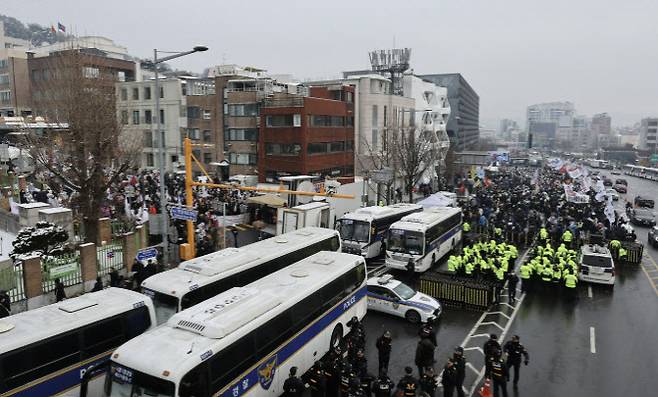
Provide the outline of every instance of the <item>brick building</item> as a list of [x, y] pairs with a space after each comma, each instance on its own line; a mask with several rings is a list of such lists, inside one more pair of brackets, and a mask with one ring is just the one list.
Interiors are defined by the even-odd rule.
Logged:
[[330, 87], [310, 87], [310, 97], [291, 94], [274, 94], [263, 101], [260, 111], [260, 124], [258, 146], [258, 169], [260, 182], [276, 182], [279, 177], [291, 175], [312, 175], [323, 177], [354, 176], [354, 87], [346, 85], [339, 85]]

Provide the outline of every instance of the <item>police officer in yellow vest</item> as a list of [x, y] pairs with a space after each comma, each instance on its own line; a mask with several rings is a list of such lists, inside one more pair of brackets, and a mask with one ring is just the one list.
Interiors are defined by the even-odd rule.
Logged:
[[578, 280], [574, 273], [570, 271], [566, 271], [563, 277], [564, 278], [565, 286], [569, 299], [574, 299], [577, 297], [576, 288]]
[[572, 245], [573, 236], [570, 230], [566, 229], [562, 236], [562, 240], [567, 246], [571, 247]]
[[528, 263], [524, 263], [520, 268], [520, 272], [522, 284], [521, 287], [522, 292], [527, 293], [530, 289], [530, 279], [532, 272], [531, 266]]

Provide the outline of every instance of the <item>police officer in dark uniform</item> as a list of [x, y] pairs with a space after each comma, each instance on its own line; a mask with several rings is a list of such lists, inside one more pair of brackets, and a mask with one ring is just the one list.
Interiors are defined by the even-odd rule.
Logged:
[[486, 377], [492, 380], [492, 386], [494, 393], [494, 397], [500, 397], [499, 390], [502, 390], [502, 397], [508, 397], [507, 388], [507, 383], [509, 380], [509, 372], [507, 366], [502, 357], [501, 350], [495, 349], [493, 353], [493, 356], [489, 357], [486, 368]]
[[453, 354], [452, 360], [456, 373], [456, 377], [455, 388], [457, 392], [457, 397], [464, 397], [463, 383], [465, 378], [465, 368], [466, 361], [464, 357], [464, 350], [462, 346], [457, 346]]
[[444, 397], [452, 397], [455, 389], [457, 385], [457, 371], [453, 361], [449, 359], [444, 367], [441, 382], [444, 392]]
[[418, 381], [414, 378], [412, 374], [413, 370], [412, 368], [407, 366], [405, 369], [405, 374], [398, 383], [397, 388], [402, 391], [402, 397], [416, 397], [416, 392], [418, 388]]
[[435, 391], [437, 387], [434, 371], [432, 367], [426, 367], [425, 372], [419, 380], [420, 390], [426, 393], [431, 397], [435, 397]]
[[393, 389], [395, 385], [387, 375], [385, 370], [381, 370], [378, 378], [372, 383], [371, 388], [372, 393], [374, 393], [374, 397], [390, 397]]
[[353, 380], [357, 378], [350, 363], [344, 363], [343, 368], [340, 375], [339, 382], [339, 389], [340, 395], [344, 397], [348, 396], [349, 391]]
[[419, 331], [419, 337], [424, 338], [429, 338], [432, 343], [436, 348], [438, 346], [437, 339], [437, 335], [435, 330], [434, 329], [433, 324], [430, 320], [422, 325]]
[[284, 396], [289, 397], [301, 397], [304, 390], [304, 385], [300, 378], [296, 376], [297, 371], [297, 367], [293, 366], [290, 370], [289, 378], [285, 381], [283, 386]]
[[314, 365], [307, 373], [306, 382], [309, 386], [311, 393], [312, 397], [325, 397], [327, 389], [327, 378], [325, 372], [324, 365], [322, 361], [316, 361]]
[[340, 358], [341, 354], [340, 347], [336, 347], [336, 348], [332, 350], [328, 357], [325, 367], [324, 373], [326, 380], [326, 384], [327, 396], [337, 396], [339, 392], [340, 378], [342, 370], [342, 362]]
[[507, 356], [507, 368], [509, 372], [510, 367], [514, 367], [514, 374], [513, 385], [515, 389], [518, 387], [519, 373], [520, 375], [521, 358], [523, 355], [524, 359], [524, 364], [528, 366], [529, 360], [529, 355], [527, 350], [520, 342], [520, 338], [518, 335], [514, 335], [511, 340], [507, 342], [504, 346], [504, 350]]
[[378, 351], [378, 370], [380, 374], [383, 371], [388, 371], [388, 367], [390, 359], [390, 355], [392, 346], [392, 340], [391, 335], [389, 331], [385, 331], [383, 335], [378, 338], [376, 342], [376, 346]]
[[360, 381], [356, 378], [354, 378], [350, 381], [350, 385], [348, 391], [346, 395], [348, 397], [365, 397], [366, 395], [363, 390], [362, 390]]
[[489, 358], [493, 357], [495, 351], [503, 351], [497, 339], [497, 335], [492, 333], [490, 336], [489, 340], [487, 340], [483, 346], [483, 350], [485, 357], [485, 366], [489, 363]]
[[517, 286], [519, 279], [517, 275], [513, 272], [509, 274], [508, 281], [508, 292], [509, 304], [512, 305], [515, 303], [516, 291]]
[[372, 374], [366, 371], [360, 378], [361, 390], [362, 390], [364, 395], [369, 397], [371, 396], [372, 386], [374, 382], [375, 378]]
[[353, 363], [352, 363], [354, 371], [357, 377], [362, 378], [367, 375], [368, 366], [367, 365], [367, 359], [365, 358], [365, 354], [363, 350], [359, 349], [356, 354], [356, 357]]

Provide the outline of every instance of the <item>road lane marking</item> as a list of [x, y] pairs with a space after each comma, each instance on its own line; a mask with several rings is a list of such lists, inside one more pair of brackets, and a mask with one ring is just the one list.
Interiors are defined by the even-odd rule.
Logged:
[[480, 324], [481, 326], [486, 325], [490, 325], [498, 327], [502, 332], [504, 329], [504, 327], [500, 326], [498, 323], [494, 322], [484, 322]]
[[[649, 268], [648, 270], [644, 263], [641, 263], [641, 268], [643, 272], [647, 278], [651, 286], [654, 290], [657, 296], [658, 296], [658, 288], [653, 280], [651, 274], [650, 276], [649, 271], [654, 271], [654, 269]], [[658, 266], [651, 256], [647, 253], [646, 256], [653, 264], [656, 269], [658, 269]]]
[[593, 298], [593, 293], [591, 285], [588, 285], [588, 296], [590, 299]]
[[592, 354], [595, 354], [596, 352], [596, 344], [595, 329], [594, 327], [590, 327], [590, 350]]
[[501, 315], [506, 318], [509, 319], [510, 317], [506, 314], [500, 311], [497, 311], [493, 312], [489, 312], [488, 314], [492, 315], [497, 314], [497, 315]]

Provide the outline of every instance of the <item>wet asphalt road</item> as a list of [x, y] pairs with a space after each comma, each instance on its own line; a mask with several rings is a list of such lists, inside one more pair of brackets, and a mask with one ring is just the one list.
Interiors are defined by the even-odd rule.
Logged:
[[[522, 342], [529, 349], [531, 357], [529, 366], [523, 367], [518, 393], [510, 395], [551, 397], [576, 396], [612, 397], [617, 396], [655, 396], [658, 371], [658, 295], [650, 279], [639, 265], [618, 268], [615, 289], [593, 285], [591, 298], [586, 283], [579, 286], [579, 300], [575, 303], [569, 303], [558, 294], [529, 295], [524, 302], [510, 331], [510, 335], [519, 334]], [[615, 206], [622, 212], [626, 195], [630, 200], [638, 194], [658, 199], [658, 183], [627, 176], [610, 176], [614, 178], [626, 178], [629, 182], [629, 193], [622, 196]], [[652, 260], [658, 259], [658, 250], [645, 245], [645, 255], [643, 266], [654, 266]], [[635, 227], [639, 240], [646, 245], [648, 228]], [[593, 327], [594, 341], [590, 339]]]
[[[591, 285], [591, 296], [587, 284], [581, 283], [578, 289], [579, 299], [575, 302], [568, 302], [559, 291], [536, 292], [526, 297], [508, 334], [508, 338], [519, 333], [522, 342], [530, 351], [530, 365], [522, 367], [518, 390], [513, 390], [510, 382], [508, 389], [510, 396], [568, 397], [573, 396], [612, 397], [655, 396], [658, 371], [658, 293], [654, 286], [658, 283], [658, 249], [646, 245], [648, 228], [634, 226], [640, 242], [645, 243], [643, 265], [619, 268], [615, 288]], [[418, 327], [407, 323], [403, 319], [370, 311], [364, 321], [367, 334], [367, 356], [371, 373], [377, 374], [377, 354], [374, 344], [377, 337], [386, 329], [392, 331], [394, 342], [389, 374], [396, 383], [403, 373], [403, 368], [408, 365], [415, 369], [414, 358]], [[438, 330], [438, 344], [435, 368], [439, 371], [455, 346], [462, 342], [482, 313], [445, 308]], [[637, 194], [658, 199], [658, 183], [623, 175], [619, 176], [609, 175], [609, 171], [602, 174], [614, 178], [626, 178], [629, 182], [629, 192], [614, 204], [619, 212], [623, 212], [626, 197], [631, 201]], [[481, 365], [481, 355], [475, 352], [466, 355], [474, 364]]]

